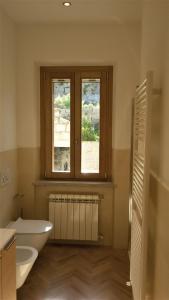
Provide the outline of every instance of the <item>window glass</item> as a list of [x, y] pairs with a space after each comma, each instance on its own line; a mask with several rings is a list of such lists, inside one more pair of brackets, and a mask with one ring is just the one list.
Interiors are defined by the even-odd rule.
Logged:
[[100, 79], [82, 79], [81, 85], [82, 85], [81, 89], [82, 93], [81, 98], [81, 108], [82, 106], [81, 113], [81, 173], [99, 173], [100, 139]]
[[53, 79], [52, 81], [53, 115], [53, 168], [53, 172], [70, 172], [70, 107], [71, 103], [70, 94], [70, 79]]

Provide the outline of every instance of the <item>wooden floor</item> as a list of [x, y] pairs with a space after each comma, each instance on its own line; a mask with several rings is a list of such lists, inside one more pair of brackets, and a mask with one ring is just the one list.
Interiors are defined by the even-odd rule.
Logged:
[[132, 299], [131, 294], [131, 290], [125, 284], [129, 279], [129, 265], [127, 253], [123, 251], [112, 251], [112, 247], [86, 246], [61, 246], [49, 244], [41, 252], [37, 260], [24, 285], [18, 290], [17, 297], [18, 300], [85, 300], [127, 300]]

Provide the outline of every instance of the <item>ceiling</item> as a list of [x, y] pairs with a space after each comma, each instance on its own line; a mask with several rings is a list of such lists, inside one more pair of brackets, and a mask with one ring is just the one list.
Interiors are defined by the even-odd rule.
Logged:
[[0, 4], [9, 16], [17, 23], [43, 23], [48, 24], [64, 22], [71, 23], [79, 22], [98, 23], [98, 22], [107, 23], [113, 22], [118, 23], [128, 23], [139, 22], [141, 19], [141, 0], [72, 0], [72, 6], [67, 8], [62, 5], [63, 0], [0, 0]]

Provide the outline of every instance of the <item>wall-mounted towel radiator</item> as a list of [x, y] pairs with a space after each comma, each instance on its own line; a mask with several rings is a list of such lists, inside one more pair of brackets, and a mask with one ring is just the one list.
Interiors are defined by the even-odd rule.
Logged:
[[63, 240], [93, 241], [98, 241], [98, 231], [99, 209], [99, 205], [101, 200], [101, 196], [97, 194], [72, 194], [59, 193], [55, 194], [49, 194], [49, 219], [54, 225], [51, 237], [52, 239]]
[[130, 276], [134, 300], [146, 300], [147, 268], [147, 248], [148, 226], [149, 197], [149, 186], [150, 164], [150, 155], [151, 133], [152, 98], [154, 94], [160, 94], [160, 91], [153, 89], [153, 76], [152, 72], [148, 72], [145, 80], [137, 89], [134, 104], [134, 121], [133, 144], [133, 160], [132, 183], [132, 212], [131, 235], [131, 251], [130, 272]]

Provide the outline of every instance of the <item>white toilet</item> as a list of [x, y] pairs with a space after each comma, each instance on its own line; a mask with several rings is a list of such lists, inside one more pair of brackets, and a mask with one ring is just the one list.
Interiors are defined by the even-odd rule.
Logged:
[[48, 239], [53, 226], [49, 221], [37, 220], [26, 220], [19, 218], [14, 222], [10, 222], [7, 227], [11, 228], [16, 230], [16, 279], [16, 285], [17, 289], [21, 287], [24, 283], [37, 257], [39, 252], [44, 246]]
[[42, 220], [25, 220], [21, 218], [19, 218], [14, 222], [12, 222], [8, 224], [8, 228], [12, 228], [16, 230], [16, 244], [18, 245], [25, 246], [23, 245], [29, 246], [35, 248], [39, 253], [44, 246], [48, 239], [53, 226], [51, 222]]
[[26, 246], [16, 246], [16, 287], [17, 289], [21, 287], [24, 283], [35, 261], [38, 255], [38, 251], [34, 248]]

